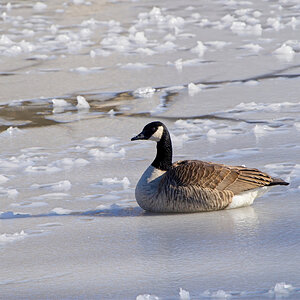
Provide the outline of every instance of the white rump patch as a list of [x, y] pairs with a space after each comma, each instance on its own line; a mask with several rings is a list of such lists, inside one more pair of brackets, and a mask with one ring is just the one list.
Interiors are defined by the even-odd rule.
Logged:
[[241, 207], [252, 205], [254, 201], [256, 198], [261, 196], [272, 188], [273, 187], [268, 187], [264, 186], [266, 187], [261, 187], [244, 192], [240, 194], [234, 196], [231, 203], [230, 204], [226, 209], [229, 209]]
[[148, 139], [151, 140], [158, 142], [159, 141], [160, 141], [164, 130], [163, 126], [159, 126], [155, 133]]

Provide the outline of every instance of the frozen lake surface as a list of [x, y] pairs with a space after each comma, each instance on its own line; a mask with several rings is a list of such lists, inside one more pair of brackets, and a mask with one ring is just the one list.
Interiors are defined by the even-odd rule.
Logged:
[[[17, 0], [0, 4], [0, 233], [0, 281], [1, 299], [234, 299], [300, 299], [300, 47], [299, 32], [300, 28], [299, 1], [292, 0], [272, 1], [237, 1], [233, 0], [199, 1], [94, 1], [77, 0], [36, 2]], [[155, 156], [155, 144], [150, 142], [130, 142], [130, 138], [141, 131], [145, 124], [154, 120], [163, 121], [170, 130], [174, 148], [174, 160], [199, 159], [258, 168], [291, 182], [288, 187], [277, 187], [256, 201], [252, 207], [208, 213], [167, 215], [149, 214], [138, 207], [134, 197], [135, 183]]]

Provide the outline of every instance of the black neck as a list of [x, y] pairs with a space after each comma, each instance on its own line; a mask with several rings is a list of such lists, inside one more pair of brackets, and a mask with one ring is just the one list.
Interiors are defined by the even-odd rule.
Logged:
[[154, 167], [159, 169], [165, 171], [169, 170], [172, 165], [172, 145], [170, 136], [168, 131], [165, 127], [163, 133], [161, 140], [157, 143], [157, 153], [155, 159], [152, 163], [151, 165]]

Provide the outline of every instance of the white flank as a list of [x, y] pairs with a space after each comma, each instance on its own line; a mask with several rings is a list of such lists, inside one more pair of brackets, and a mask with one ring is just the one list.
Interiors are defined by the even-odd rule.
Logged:
[[234, 196], [231, 203], [226, 209], [229, 209], [242, 207], [252, 205], [254, 200], [258, 197], [262, 196], [265, 193], [273, 187], [258, 187], [260, 188], [253, 189]]

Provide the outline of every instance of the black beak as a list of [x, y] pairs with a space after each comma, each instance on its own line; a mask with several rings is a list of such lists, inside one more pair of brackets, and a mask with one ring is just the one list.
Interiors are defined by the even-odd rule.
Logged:
[[131, 141], [140, 140], [142, 140], [146, 139], [144, 134], [142, 131], [141, 133], [131, 139]]

